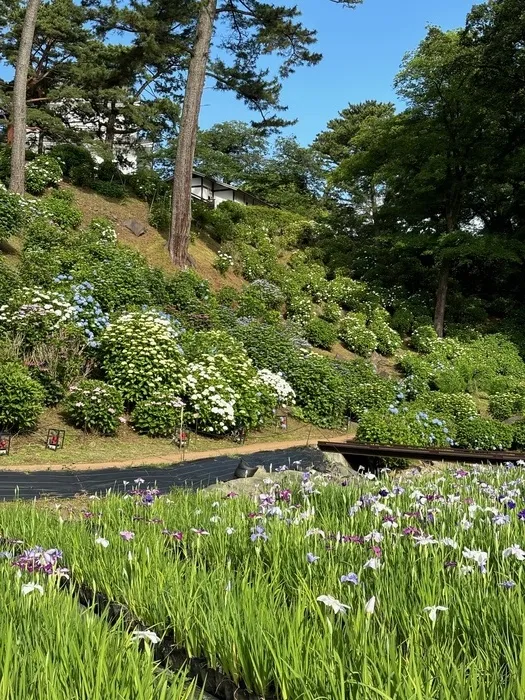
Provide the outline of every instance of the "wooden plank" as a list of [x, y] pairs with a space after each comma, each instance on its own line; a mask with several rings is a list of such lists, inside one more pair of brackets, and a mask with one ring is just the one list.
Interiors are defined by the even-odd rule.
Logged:
[[514, 462], [525, 459], [525, 453], [512, 451], [481, 451], [456, 448], [429, 448], [398, 445], [378, 445], [359, 443], [350, 440], [343, 442], [318, 441], [318, 448], [325, 452], [335, 452], [343, 455], [367, 457], [383, 457], [430, 460], [434, 461], [467, 462], [475, 463], [486, 462]]

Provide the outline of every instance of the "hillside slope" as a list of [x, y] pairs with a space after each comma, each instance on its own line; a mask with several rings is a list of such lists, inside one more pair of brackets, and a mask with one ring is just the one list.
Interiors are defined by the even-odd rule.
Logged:
[[[148, 224], [148, 203], [130, 196], [121, 201], [109, 199], [90, 190], [77, 188], [63, 183], [61, 187], [75, 191], [75, 205], [83, 212], [83, 224], [88, 225], [93, 217], [104, 216], [113, 222], [120, 242], [133, 248], [143, 255], [152, 266], [159, 268], [168, 273], [172, 273], [175, 269], [168, 254], [166, 236]], [[199, 235], [190, 246], [190, 253], [196, 272], [207, 279], [215, 292], [227, 285], [239, 290], [244, 284], [244, 280], [229, 270], [223, 276], [213, 267], [219, 247], [217, 243], [207, 236]], [[123, 223], [130, 219], [135, 219], [146, 226], [146, 234], [137, 238]]]

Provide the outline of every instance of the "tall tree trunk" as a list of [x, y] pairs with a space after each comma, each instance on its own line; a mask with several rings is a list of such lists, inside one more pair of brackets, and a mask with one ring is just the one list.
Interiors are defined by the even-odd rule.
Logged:
[[173, 180], [172, 201], [172, 214], [168, 246], [172, 261], [179, 267], [183, 268], [187, 266], [191, 224], [191, 184], [197, 135], [198, 121], [217, 8], [217, 0], [201, 0], [201, 5], [192, 55], [189, 66], [179, 133]]
[[25, 170], [26, 126], [26, 117], [27, 107], [26, 103], [27, 81], [33, 41], [40, 0], [28, 0], [20, 42], [16, 65], [12, 104], [13, 137], [11, 159], [11, 172], [9, 190], [23, 195], [25, 188]]
[[444, 325], [446, 304], [450, 269], [450, 264], [448, 260], [443, 260], [439, 268], [438, 285], [437, 289], [434, 319], [434, 325], [437, 335], [442, 338], [444, 334]]
[[111, 111], [108, 118], [106, 125], [106, 131], [105, 138], [106, 142], [109, 146], [114, 157], [114, 146], [115, 136], [116, 122], [117, 116], [115, 112], [115, 105], [112, 101], [111, 106]]

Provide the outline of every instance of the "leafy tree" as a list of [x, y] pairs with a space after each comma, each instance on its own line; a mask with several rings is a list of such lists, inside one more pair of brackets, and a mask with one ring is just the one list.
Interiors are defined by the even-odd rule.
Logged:
[[269, 148], [268, 138], [261, 129], [240, 121], [231, 121], [216, 124], [209, 129], [198, 132], [195, 160], [195, 167], [210, 176], [224, 181], [232, 185], [241, 186], [259, 173], [264, 166]]
[[295, 137], [281, 137], [276, 140], [273, 148], [259, 170], [249, 174], [244, 184], [245, 188], [267, 201], [271, 203], [313, 218], [320, 213], [323, 205], [322, 200], [326, 190], [326, 172], [323, 160], [318, 151], [309, 146], [301, 146]]
[[[97, 0], [86, 0], [80, 4], [70, 0], [44, 0], [38, 18], [27, 86], [29, 123], [40, 127], [41, 141], [46, 135], [57, 141], [89, 140], [106, 146], [105, 157], [112, 157], [115, 145], [118, 141], [138, 132], [143, 139], [158, 141], [173, 133], [174, 123], [179, 117], [178, 105], [184, 56], [194, 16], [192, 3], [188, 0], [154, 0], [150, 3], [116, 4], [105, 5]], [[8, 64], [14, 65], [24, 12], [21, 0], [9, 0], [9, 11], [4, 30], [0, 34], [0, 52]], [[8, 96], [13, 86], [5, 81], [0, 87]], [[89, 127], [89, 131], [78, 131], [79, 122]], [[125, 34], [126, 42], [119, 39]]]
[[395, 114], [394, 105], [390, 103], [381, 103], [374, 101], [367, 101], [360, 104], [350, 105], [341, 111], [338, 117], [328, 122], [327, 129], [319, 134], [314, 143], [314, 148], [324, 155], [331, 170], [345, 161], [347, 176], [351, 166], [352, 172], [351, 177], [337, 177], [333, 180], [339, 187], [347, 200], [363, 223], [374, 220], [378, 207], [383, 198], [384, 175], [381, 171], [381, 167], [386, 158], [385, 151], [389, 142], [384, 138], [390, 125]]
[[[448, 286], [459, 265], [474, 259], [516, 259], [518, 252], [487, 229], [477, 217], [476, 196], [486, 164], [487, 135], [490, 131], [490, 121], [476, 91], [473, 79], [479, 59], [478, 51], [464, 43], [460, 32], [445, 32], [432, 27], [416, 52], [407, 56], [396, 81], [397, 90], [409, 105], [404, 112], [372, 120], [364, 118], [364, 125], [350, 141], [350, 154], [341, 160], [334, 177], [353, 194], [373, 183], [374, 190], [380, 193], [380, 208], [376, 209], [374, 243], [379, 253], [414, 260], [425, 261], [429, 276], [436, 279], [435, 329], [443, 335]], [[332, 133], [330, 139], [324, 138], [325, 150], [339, 146]]]
[[[296, 6], [288, 7], [255, 0], [224, 0], [221, 4], [216, 0], [200, 0], [198, 18], [189, 63], [173, 178], [172, 217], [169, 240], [169, 249], [173, 262], [182, 267], [186, 266], [191, 224], [191, 177], [197, 137], [197, 128], [203, 90], [207, 73], [213, 78], [218, 89], [232, 90], [251, 107], [259, 111], [263, 118], [261, 125], [275, 127], [286, 123], [276, 115], [284, 108], [279, 104], [280, 80], [291, 74], [297, 66], [315, 64], [321, 59], [321, 55], [310, 50], [315, 41], [315, 32], [307, 29], [297, 20], [300, 14]], [[270, 76], [268, 70], [258, 66], [259, 57], [275, 52], [282, 60], [276, 76]], [[221, 29], [218, 45], [223, 54], [231, 58], [230, 65], [222, 57], [209, 62], [212, 38], [219, 25]], [[351, 8], [362, 0], [331, 0]], [[273, 114], [266, 116], [271, 109]]]

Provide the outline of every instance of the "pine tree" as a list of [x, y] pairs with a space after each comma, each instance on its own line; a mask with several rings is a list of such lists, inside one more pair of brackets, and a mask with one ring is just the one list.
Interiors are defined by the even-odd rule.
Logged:
[[15, 75], [12, 104], [12, 124], [13, 134], [11, 158], [11, 173], [9, 187], [10, 191], [21, 194], [25, 192], [25, 158], [26, 136], [26, 112], [27, 108], [26, 99], [27, 81], [32, 47], [40, 0], [29, 0], [27, 7], [19, 47]]
[[[233, 91], [252, 108], [261, 114], [260, 127], [273, 128], [292, 123], [279, 118], [278, 113], [284, 109], [279, 100], [281, 81], [292, 73], [297, 66], [317, 64], [321, 59], [321, 55], [310, 50], [316, 40], [316, 32], [305, 28], [298, 20], [300, 13], [296, 6], [287, 7], [257, 0], [224, 0], [220, 5], [218, 0], [200, 0], [199, 12], [193, 45], [190, 56], [173, 178], [172, 213], [169, 241], [169, 250], [173, 262], [180, 267], [187, 266], [191, 221], [191, 181], [196, 144], [198, 121], [202, 95], [207, 75], [214, 79], [218, 89]], [[233, 59], [230, 65], [219, 59], [209, 62], [212, 40], [219, 23], [225, 31], [218, 46]], [[271, 77], [267, 71], [257, 67], [259, 56], [275, 53], [283, 59], [277, 76]], [[331, 0], [337, 4], [353, 7], [362, 1]]]

